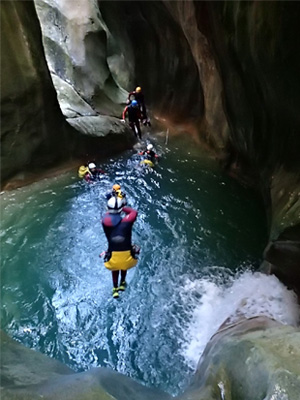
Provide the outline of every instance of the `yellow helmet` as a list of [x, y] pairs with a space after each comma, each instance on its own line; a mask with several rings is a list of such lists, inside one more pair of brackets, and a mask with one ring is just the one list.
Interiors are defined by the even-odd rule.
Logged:
[[114, 184], [112, 188], [114, 191], [117, 191], [121, 189], [121, 186], [118, 184]]
[[142, 91], [141, 87], [137, 86], [139, 87], [136, 87], [135, 91], [139, 93], [140, 92]]

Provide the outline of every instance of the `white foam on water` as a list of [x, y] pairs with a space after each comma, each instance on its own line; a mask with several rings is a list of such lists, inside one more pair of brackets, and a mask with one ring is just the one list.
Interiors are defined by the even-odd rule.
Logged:
[[220, 286], [208, 279], [203, 279], [193, 282], [186, 279], [183, 296], [188, 296], [191, 308], [190, 322], [184, 332], [184, 343], [182, 343], [182, 354], [190, 368], [195, 368], [204, 349], [210, 339], [228, 318], [232, 324], [242, 316], [249, 318], [257, 316], [264, 316], [272, 318], [284, 324], [295, 326], [298, 324], [300, 315], [299, 307], [295, 293], [287, 288], [274, 276], [270, 276], [260, 273], [253, 273], [248, 271], [241, 275], [229, 285], [224, 286]]

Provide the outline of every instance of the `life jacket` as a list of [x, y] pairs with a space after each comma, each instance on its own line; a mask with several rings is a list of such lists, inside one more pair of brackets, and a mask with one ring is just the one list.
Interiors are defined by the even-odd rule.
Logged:
[[122, 193], [121, 189], [113, 191], [113, 195], [116, 195], [118, 198], [123, 199], [125, 196], [123, 192]]
[[145, 159], [141, 161], [140, 164], [141, 165], [146, 165], [152, 168], [155, 166], [153, 162], [152, 161], [148, 159]]
[[86, 174], [86, 173], [90, 173], [89, 169], [88, 168], [88, 167], [82, 165], [82, 166], [79, 167], [78, 172], [78, 177], [82, 179], [83, 179]]

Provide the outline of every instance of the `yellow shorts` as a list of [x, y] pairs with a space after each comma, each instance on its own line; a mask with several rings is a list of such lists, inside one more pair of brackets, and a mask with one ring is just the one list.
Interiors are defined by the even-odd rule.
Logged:
[[147, 165], [152, 168], [154, 167], [154, 163], [150, 160], [146, 159], [144, 161], [143, 159], [140, 163], [140, 165], [144, 165], [143, 164]]
[[108, 262], [104, 262], [105, 267], [110, 270], [112, 271], [119, 270], [127, 270], [135, 266], [136, 265], [138, 260], [132, 257], [130, 249], [126, 251], [121, 251], [117, 252], [113, 250], [112, 255]]

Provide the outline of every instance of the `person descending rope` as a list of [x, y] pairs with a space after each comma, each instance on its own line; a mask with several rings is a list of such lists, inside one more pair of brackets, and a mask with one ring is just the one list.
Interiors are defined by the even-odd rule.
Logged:
[[[104, 261], [104, 266], [112, 272], [113, 288], [113, 298], [119, 298], [119, 291], [124, 291], [127, 285], [126, 282], [126, 278], [127, 270], [133, 267], [137, 264], [137, 256], [140, 250], [139, 247], [131, 244], [132, 236], [132, 231], [133, 225], [136, 220], [138, 213], [137, 211], [127, 206], [124, 206], [121, 198], [113, 196], [107, 201], [107, 210], [102, 219], [102, 226], [108, 242], [108, 249], [105, 254]], [[121, 276], [120, 285], [118, 285], [120, 270], [121, 272]], [[126, 214], [123, 218], [121, 215], [122, 212]]]
[[136, 87], [135, 91], [130, 92], [128, 96], [128, 101], [130, 101], [133, 95], [134, 99], [138, 102], [138, 105], [142, 115], [142, 121], [144, 125], [152, 126], [151, 125], [150, 120], [147, 115], [146, 107], [145, 102], [144, 95], [140, 86]]
[[78, 172], [79, 179], [80, 178], [84, 179], [89, 183], [98, 181], [101, 179], [101, 175], [106, 173], [102, 169], [95, 167], [97, 166], [93, 163], [90, 163], [86, 166], [80, 166]]
[[140, 165], [141, 164], [146, 164], [150, 166], [150, 167], [154, 167], [155, 163], [159, 160], [159, 156], [157, 155], [153, 149], [153, 145], [152, 144], [148, 144], [146, 150], [139, 152], [139, 155], [144, 155], [145, 157], [145, 159], [141, 161]]
[[126, 106], [123, 112], [122, 117], [122, 122], [125, 122], [125, 118], [127, 113], [128, 115], [129, 124], [135, 135], [135, 136], [140, 138], [141, 140], [141, 133], [140, 124], [139, 120], [142, 119], [142, 116], [138, 106], [138, 102], [136, 100], [132, 100], [130, 104]]

